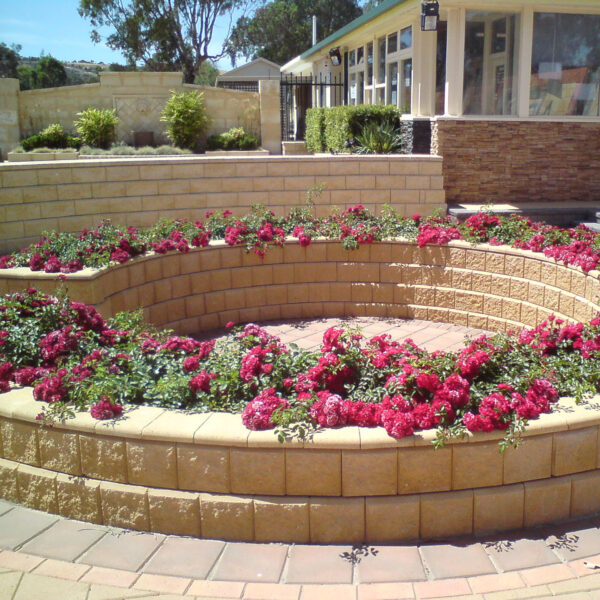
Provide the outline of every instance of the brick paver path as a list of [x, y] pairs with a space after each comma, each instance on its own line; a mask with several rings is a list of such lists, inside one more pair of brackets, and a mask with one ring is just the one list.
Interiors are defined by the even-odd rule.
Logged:
[[[451, 539], [422, 544], [337, 546], [237, 543], [137, 532], [73, 521], [0, 500], [0, 600], [105, 600], [127, 598], [174, 600], [197, 598], [203, 600], [414, 600], [442, 598], [481, 600], [501, 600], [528, 598], [560, 598], [568, 600], [600, 600], [600, 518], [514, 533], [500, 537]], [[425, 322], [363, 318], [350, 321], [331, 319], [267, 325], [269, 332], [308, 348], [319, 346], [323, 332], [328, 326], [358, 324], [367, 336], [389, 333], [394, 340], [409, 337], [424, 348], [453, 350], [462, 346], [464, 338], [479, 335], [479, 330]]]

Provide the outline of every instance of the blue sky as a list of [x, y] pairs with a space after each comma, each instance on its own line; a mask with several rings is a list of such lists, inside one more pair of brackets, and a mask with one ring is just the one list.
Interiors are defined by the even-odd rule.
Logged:
[[[79, 0], [0, 0], [0, 41], [9, 44], [22, 44], [22, 56], [39, 56], [43, 52], [63, 61], [92, 60], [96, 62], [125, 62], [121, 54], [106, 47], [103, 43], [95, 44], [90, 40], [91, 25], [79, 15], [77, 11]], [[224, 19], [215, 28], [212, 50], [220, 49], [222, 41], [227, 32], [228, 20]], [[219, 62], [220, 68], [230, 68], [229, 60], [225, 59]]]

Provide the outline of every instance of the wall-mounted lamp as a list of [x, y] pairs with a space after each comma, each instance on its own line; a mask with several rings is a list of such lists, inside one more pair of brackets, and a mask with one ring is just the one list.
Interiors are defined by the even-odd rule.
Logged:
[[438, 26], [439, 18], [439, 4], [437, 0], [429, 0], [422, 2], [421, 23], [421, 31], [436, 31]]
[[329, 52], [329, 56], [333, 66], [338, 66], [341, 64], [342, 60], [341, 52], [339, 47], [335, 47], [337, 48], [332, 48]]

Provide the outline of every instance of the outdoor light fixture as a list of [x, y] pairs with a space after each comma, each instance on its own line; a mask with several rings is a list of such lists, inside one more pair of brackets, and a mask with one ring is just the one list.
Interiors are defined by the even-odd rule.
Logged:
[[436, 31], [438, 26], [439, 16], [439, 4], [437, 0], [429, 0], [422, 2], [421, 23], [421, 31]]
[[341, 52], [339, 47], [335, 47], [337, 48], [332, 48], [329, 52], [329, 56], [333, 66], [338, 66], [341, 64], [342, 60]]

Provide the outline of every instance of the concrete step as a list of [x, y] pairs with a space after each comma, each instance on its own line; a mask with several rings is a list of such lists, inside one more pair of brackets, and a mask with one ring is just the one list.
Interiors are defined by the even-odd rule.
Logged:
[[535, 221], [541, 221], [551, 224], [566, 227], [571, 227], [583, 222], [587, 224], [595, 222], [600, 224], [600, 202], [569, 202], [567, 203], [530, 203], [485, 205], [467, 204], [456, 204], [448, 207], [448, 214], [460, 221], [464, 221], [469, 217], [481, 211], [488, 211], [500, 215], [518, 214], [529, 218]]
[[585, 222], [580, 224], [584, 225], [594, 232], [600, 233], [600, 221], [596, 221], [598, 222]]

